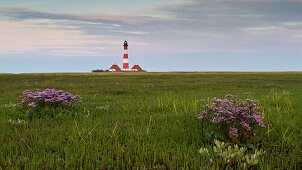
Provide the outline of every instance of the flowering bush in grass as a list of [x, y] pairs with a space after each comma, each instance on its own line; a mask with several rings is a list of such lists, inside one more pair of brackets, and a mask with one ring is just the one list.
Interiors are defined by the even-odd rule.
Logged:
[[[30, 90], [26, 90], [23, 92], [21, 105], [22, 104], [25, 108], [29, 108], [28, 109], [24, 109], [31, 117], [34, 115], [41, 117], [44, 115], [51, 116], [49, 117], [54, 117], [58, 115], [66, 114], [70, 109], [73, 105], [82, 103], [82, 98], [78, 95], [72, 96], [72, 94], [68, 92], [61, 90], [56, 91], [55, 89], [46, 89], [42, 91], [38, 90], [37, 88], [35, 92], [31, 92]], [[69, 108], [68, 110], [66, 109]], [[28, 112], [30, 111], [31, 113]]]
[[22, 100], [22, 104], [26, 105], [33, 108], [38, 107], [49, 105], [50, 106], [55, 106], [59, 107], [60, 106], [65, 107], [63, 106], [68, 106], [75, 103], [82, 103], [82, 99], [79, 95], [73, 96], [68, 92], [64, 92], [63, 90], [59, 90], [57, 91], [54, 89], [46, 89], [43, 91], [39, 91], [39, 89], [37, 89], [36, 92], [32, 92], [29, 90], [25, 90], [23, 93]]
[[223, 99], [217, 99], [216, 97], [212, 99], [212, 104], [204, 105], [204, 111], [199, 115], [199, 119], [205, 120], [207, 122], [214, 125], [214, 129], [219, 133], [230, 139], [236, 143], [250, 143], [252, 138], [253, 140], [255, 136], [257, 128], [265, 127], [263, 121], [261, 112], [262, 108], [257, 105], [257, 101], [249, 99], [243, 100], [238, 99], [237, 96], [233, 96], [229, 94]]

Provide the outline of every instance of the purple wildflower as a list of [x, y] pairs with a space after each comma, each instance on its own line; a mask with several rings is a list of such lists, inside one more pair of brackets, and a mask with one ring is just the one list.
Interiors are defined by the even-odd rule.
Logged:
[[205, 116], [207, 116], [205, 112], [202, 112], [199, 117], [199, 119], [203, 119], [207, 117]]
[[78, 95], [72, 96], [71, 93], [60, 90], [56, 91], [55, 89], [46, 89], [43, 91], [38, 91], [38, 89], [37, 88], [35, 92], [31, 92], [30, 90], [25, 90], [23, 93], [23, 98], [21, 103], [31, 107], [36, 107], [38, 106], [47, 104], [59, 106], [67, 106], [74, 103], [82, 103], [82, 98]]
[[245, 130], [250, 131], [251, 129], [251, 127], [245, 122], [244, 121], [240, 122], [240, 123]]
[[34, 108], [38, 106], [33, 102], [29, 103], [28, 102], [28, 106], [33, 107]]
[[224, 97], [226, 98], [233, 97], [231, 94], [228, 94]]
[[237, 137], [238, 137], [238, 130], [235, 128], [230, 127], [230, 131], [229, 132], [232, 136]]
[[263, 121], [263, 117], [262, 119], [261, 112], [262, 108], [257, 105], [257, 101], [251, 99], [241, 100], [234, 96], [229, 94], [223, 99], [217, 99], [215, 96], [212, 100], [212, 104], [208, 104], [203, 106], [204, 108], [203, 112], [199, 116], [199, 118], [211, 123], [223, 125], [218, 127], [226, 127], [221, 130], [225, 130], [231, 129], [230, 133], [234, 136], [241, 136], [245, 138], [250, 135], [247, 134], [253, 135], [254, 128], [259, 127], [265, 127]]

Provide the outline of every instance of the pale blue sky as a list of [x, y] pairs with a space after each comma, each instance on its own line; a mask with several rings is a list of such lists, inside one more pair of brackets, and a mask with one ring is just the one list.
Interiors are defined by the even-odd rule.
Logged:
[[118, 0], [50, 0], [46, 1], [34, 0], [0, 0], [0, 73], [9, 72], [15, 73], [32, 72], [89, 72], [93, 69], [107, 69], [115, 62], [121, 66], [123, 53], [123, 41], [128, 39], [129, 47], [129, 62], [130, 66], [137, 63], [149, 71], [302, 71], [302, 0], [268, 0], [264, 2], [259, 0], [154, 0], [150, 1], [138, 0], [130, 0], [126, 1]]

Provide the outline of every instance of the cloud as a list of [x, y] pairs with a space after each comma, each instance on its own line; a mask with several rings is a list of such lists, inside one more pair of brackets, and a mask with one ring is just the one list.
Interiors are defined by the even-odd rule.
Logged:
[[36, 20], [48, 20], [49, 22], [41, 23], [43, 25], [49, 23], [53, 24], [55, 21], [57, 25], [63, 25], [65, 30], [67, 26], [73, 26], [73, 28], [81, 29], [91, 33], [95, 32], [95, 30], [103, 30], [102, 34], [114, 32], [124, 34], [133, 34], [138, 35], [149, 34], [146, 32], [136, 29], [138, 24], [142, 24], [146, 20], [152, 19], [152, 17], [148, 17], [138, 16], [137, 17], [114, 15], [87, 15], [65, 14], [61, 14], [46, 12], [35, 11], [23, 8], [2, 7], [0, 10], [0, 14], [5, 18], [9, 20], [17, 21]]
[[[24, 8], [4, 7], [0, 8], [0, 15], [3, 19], [2, 25], [6, 25], [1, 29], [6, 35], [15, 34], [7, 30], [22, 33], [22, 35], [16, 35], [0, 37], [4, 41], [0, 42], [1, 53], [17, 52], [19, 53], [46, 50], [52, 55], [73, 56], [106, 56], [119, 55], [120, 43], [125, 39], [130, 40], [131, 44], [136, 44], [137, 55], [143, 56], [146, 50], [151, 51], [150, 53], [174, 53], [197, 52], [220, 52], [224, 51], [231, 52], [247, 52], [251, 50], [258, 51], [279, 49], [296, 49], [301, 41], [301, 35], [302, 1], [266, 1], [212, 0], [189, 0], [176, 3], [161, 3], [157, 5], [145, 7], [150, 13], [147, 17], [143, 12], [139, 12], [135, 15], [127, 15], [127, 13], [120, 15], [112, 13], [83, 15], [74, 13], [72, 14], [66, 14], [50, 12], [43, 12]], [[138, 47], [145, 47], [140, 49]]]
[[[23, 54], [28, 53], [36, 55], [42, 51], [50, 55], [59, 56], [104, 56], [117, 55], [119, 51], [115, 49], [120, 49], [120, 45], [122, 42], [121, 37], [134, 36], [140, 36], [150, 34], [148, 32], [135, 29], [135, 25], [141, 20], [141, 17], [134, 17], [127, 20], [125, 18], [111, 15], [97, 16], [85, 16], [60, 14], [41, 12], [20, 8], [0, 8], [0, 31], [2, 36], [0, 38], [0, 55], [19, 54]], [[145, 46], [146, 43], [135, 41], [136, 44]]]
[[287, 21], [300, 21], [302, 16], [302, 1], [282, 1], [278, 0], [260, 1], [250, 0], [246, 1], [232, 0], [218, 1], [220, 0], [190, 0], [185, 2], [175, 3], [171, 3], [161, 4], [157, 6], [159, 12], [170, 16], [174, 18], [183, 19], [191, 19], [197, 21], [202, 21], [210, 19], [218, 19], [217, 23], [221, 23], [225, 24], [230, 23], [237, 24], [234, 22], [241, 23], [245, 23], [258, 24], [264, 21], [271, 23], [277, 23]]
[[[83, 35], [81, 31], [74, 29], [70, 29], [64, 30], [58, 25], [49, 23], [44, 25], [37, 25], [34, 23], [40, 23], [47, 22], [44, 20], [25, 20], [27, 21], [10, 22], [0, 21], [0, 30], [1, 34], [0, 41], [0, 54], [15, 54], [34, 53], [38, 51], [44, 51], [56, 55], [60, 54], [64, 55], [71, 55], [70, 50], [74, 50], [78, 55], [87, 56], [91, 56], [102, 55], [101, 51], [108, 50], [112, 49], [108, 45], [117, 44], [121, 43], [117, 40], [108, 40], [111, 38], [105, 36]], [[102, 47], [97, 49], [98, 45]], [[66, 54], [62, 53], [66, 52]]]
[[290, 34], [294, 35], [300, 29], [302, 29], [301, 21], [302, 15], [302, 0], [296, 0], [291, 1], [271, 0], [266, 1], [254, 0], [241, 1], [237, 0], [190, 0], [185, 2], [173, 3], [164, 3], [156, 6], [155, 9], [159, 12], [170, 17], [170, 22], [173, 22], [176, 29], [194, 32], [198, 35], [209, 32], [215, 33], [222, 36], [220, 37], [230, 37], [236, 35], [246, 35], [251, 33], [263, 31], [267, 34], [271, 34], [285, 41], [288, 38], [278, 37], [283, 34], [278, 35], [278, 31], [284, 31], [288, 30]]

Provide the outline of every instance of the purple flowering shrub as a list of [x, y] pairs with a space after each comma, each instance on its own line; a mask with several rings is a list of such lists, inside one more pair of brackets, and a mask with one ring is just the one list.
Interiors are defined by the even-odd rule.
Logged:
[[199, 115], [199, 119], [201, 119], [207, 122], [212, 125], [217, 132], [224, 135], [224, 137], [230, 140], [235, 143], [250, 143], [255, 138], [257, 129], [265, 127], [263, 121], [261, 112], [262, 108], [257, 105], [257, 101], [249, 99], [243, 100], [238, 99], [237, 96], [233, 96], [229, 94], [223, 99], [217, 99], [216, 97], [212, 99], [212, 104], [204, 105], [204, 111]]
[[22, 100], [21, 104], [23, 105], [22, 113], [25, 113], [26, 116], [31, 119], [34, 118], [51, 117], [49, 118], [58, 117], [67, 117], [72, 115], [72, 116], [77, 113], [79, 108], [76, 104], [78, 104], [82, 103], [82, 98], [78, 95], [73, 96], [71, 93], [60, 90], [56, 91], [55, 89], [46, 89], [42, 91], [41, 92], [38, 88], [37, 90], [33, 92], [29, 90], [24, 91], [22, 97], [21, 95]]
[[46, 89], [43, 91], [39, 91], [39, 89], [38, 89], [34, 92], [29, 91], [31, 90], [26, 90], [23, 92], [22, 101], [21, 103], [24, 105], [34, 108], [38, 107], [47, 106], [63, 107], [68, 106], [72, 104], [78, 103], [82, 103], [82, 98], [78, 95], [72, 96], [71, 93], [60, 90], [56, 91], [55, 89]]

